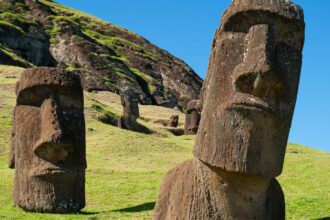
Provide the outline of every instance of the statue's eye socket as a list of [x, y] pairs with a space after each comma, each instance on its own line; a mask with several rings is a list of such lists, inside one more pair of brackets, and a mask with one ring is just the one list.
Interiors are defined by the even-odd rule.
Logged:
[[70, 109], [66, 109], [62, 111], [63, 117], [66, 120], [70, 120], [74, 119], [73, 120], [81, 117], [81, 111], [79, 109], [71, 108]]
[[82, 96], [81, 92], [67, 87], [62, 87], [38, 86], [36, 87], [28, 88], [22, 91], [18, 94], [17, 101], [17, 105], [26, 105], [40, 107], [46, 99], [50, 98], [52, 95], [57, 100], [57, 104], [63, 108], [83, 108], [83, 105]]

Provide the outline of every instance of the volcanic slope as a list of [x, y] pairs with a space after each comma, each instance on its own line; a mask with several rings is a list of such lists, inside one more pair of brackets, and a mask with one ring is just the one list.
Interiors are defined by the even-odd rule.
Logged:
[[88, 91], [109, 91], [118, 93], [121, 86], [125, 83], [131, 84], [139, 95], [140, 103], [158, 105], [171, 108], [176, 107], [182, 110], [186, 107], [187, 101], [198, 98], [202, 84], [202, 79], [183, 61], [154, 45], [142, 37], [130, 31], [99, 19], [80, 11], [62, 5], [49, 0], [0, 0], [0, 64], [12, 65], [24, 67], [39, 66], [56, 66], [76, 71], [81, 75], [84, 89]]

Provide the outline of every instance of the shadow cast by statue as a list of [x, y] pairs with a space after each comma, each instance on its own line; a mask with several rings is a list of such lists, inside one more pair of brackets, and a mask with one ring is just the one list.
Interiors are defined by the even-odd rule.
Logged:
[[146, 211], [153, 210], [155, 206], [155, 202], [148, 202], [150, 203], [146, 203], [139, 205], [126, 208], [114, 210], [111, 211], [115, 212], [141, 212]]
[[314, 220], [330, 220], [330, 217], [325, 217], [321, 218], [313, 219]]
[[101, 213], [103, 212], [97, 212], [89, 211], [91, 212], [87, 211], [81, 211], [75, 214], [82, 215], [87, 215], [85, 216], [92, 215], [96, 215]]

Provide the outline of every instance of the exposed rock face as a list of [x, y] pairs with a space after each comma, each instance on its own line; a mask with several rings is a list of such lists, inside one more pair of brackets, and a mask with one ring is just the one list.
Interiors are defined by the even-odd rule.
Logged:
[[281, 175], [286, 145], [296, 99], [300, 74], [302, 58], [301, 54], [304, 41], [304, 17], [302, 9], [292, 2], [285, 0], [249, 0], [234, 0], [227, 10], [223, 14], [220, 27], [216, 32], [213, 43], [206, 80], [201, 95], [201, 102], [203, 106], [200, 124], [193, 152], [194, 159], [186, 162], [171, 170], [166, 176], [162, 185], [156, 204], [153, 219], [285, 219], [284, 197], [281, 188], [274, 177]]
[[136, 121], [139, 116], [138, 99], [135, 92], [134, 93], [134, 88], [128, 85], [124, 87], [122, 91], [120, 96], [121, 100], [121, 103], [123, 107], [123, 115], [120, 119], [118, 123], [118, 127], [130, 130], [138, 131], [139, 126], [138, 125]]
[[172, 115], [170, 118], [168, 123], [167, 126], [173, 127], [177, 127], [178, 126], [179, 116], [177, 115]]
[[65, 64], [65, 68], [76, 71], [81, 76], [83, 88], [88, 91], [103, 90], [119, 93], [121, 84], [125, 81], [135, 88], [140, 104], [154, 104], [171, 108], [176, 107], [180, 109], [185, 108], [187, 101], [198, 98], [202, 81], [189, 66], [179, 59], [152, 44], [142, 37], [123, 28], [118, 27], [72, 9], [66, 8], [54, 2], [45, 0], [24, 0], [20, 1], [0, 1], [0, 64], [13, 64], [25, 67], [38, 66], [48, 66], [55, 67], [59, 63]]
[[185, 135], [190, 135], [195, 134], [197, 133], [200, 120], [200, 112], [198, 108], [199, 102], [199, 100], [192, 100], [188, 102], [187, 107], [187, 112], [185, 120], [185, 127], [184, 131]]
[[83, 94], [79, 76], [71, 72], [52, 68], [43, 67], [27, 69], [23, 72], [16, 87], [17, 103], [13, 113], [13, 131], [9, 164], [9, 168], [15, 168], [15, 177], [13, 193], [13, 199], [16, 204], [25, 211], [59, 213], [77, 212], [85, 206], [85, 171], [86, 167], [85, 142], [85, 124], [83, 110]]

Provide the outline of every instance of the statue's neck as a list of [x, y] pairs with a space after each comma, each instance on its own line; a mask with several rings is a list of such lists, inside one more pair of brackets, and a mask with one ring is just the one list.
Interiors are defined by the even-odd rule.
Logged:
[[267, 216], [264, 212], [266, 205], [267, 191], [270, 184], [271, 178], [250, 177], [239, 175], [235, 173], [228, 173], [218, 168], [212, 167], [200, 161], [199, 162], [199, 171], [201, 173], [204, 183], [211, 195], [215, 196], [211, 199], [218, 200], [216, 203], [226, 216], [226, 219], [263, 219]]

